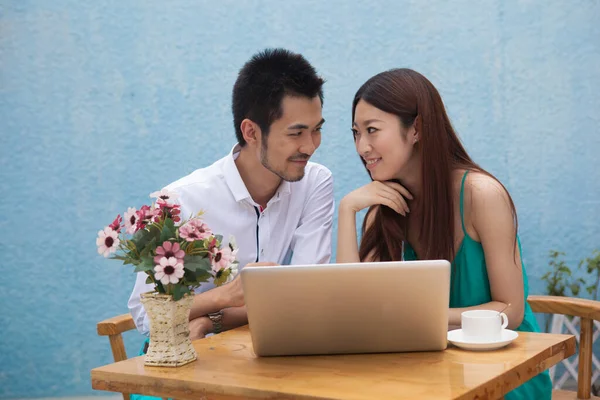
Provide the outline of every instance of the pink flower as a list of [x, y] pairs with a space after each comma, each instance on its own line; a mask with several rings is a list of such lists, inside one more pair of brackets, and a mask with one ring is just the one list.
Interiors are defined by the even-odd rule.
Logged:
[[179, 222], [181, 221], [180, 214], [180, 205], [176, 204], [172, 204], [164, 200], [160, 199], [157, 202], [158, 207], [165, 213], [166, 217], [170, 218], [175, 222]]
[[115, 218], [115, 219], [109, 226], [112, 230], [118, 232], [116, 233], [120, 233], [121, 229], [122, 218], [120, 214]]
[[180, 243], [173, 243], [169, 241], [165, 241], [162, 245], [156, 248], [156, 255], [154, 258], [154, 263], [159, 264], [162, 257], [166, 257], [167, 259], [173, 257], [177, 259], [178, 263], [183, 263], [183, 258], [185, 257], [185, 253], [180, 247]]
[[158, 217], [161, 213], [160, 209], [156, 209], [156, 208], [144, 205], [137, 212], [138, 222], [137, 220], [136, 230], [143, 229], [150, 221], [154, 222]]
[[134, 234], [138, 229], [137, 228], [137, 224], [139, 219], [136, 208], [130, 207], [128, 209], [124, 214], [126, 233], [130, 234]]
[[200, 220], [196, 218], [190, 220], [185, 224], [179, 228], [179, 235], [188, 241], [188, 242], [192, 242], [196, 240], [203, 240], [211, 237], [212, 233], [209, 227]]
[[162, 257], [159, 264], [155, 266], [154, 270], [155, 272], [155, 278], [161, 282], [164, 285], [171, 283], [174, 284], [178, 283], [180, 279], [184, 276], [183, 264], [179, 263], [175, 257], [168, 258]]
[[233, 250], [228, 246], [227, 246], [220, 250], [214, 247], [211, 260], [212, 264], [212, 270], [216, 273], [223, 269], [227, 268], [235, 262], [238, 249]]
[[98, 237], [96, 241], [98, 248], [98, 253], [105, 257], [107, 257], [112, 253], [116, 251], [120, 243], [118, 236], [118, 232], [114, 230], [109, 226], [98, 232]]
[[215, 248], [217, 245], [217, 240], [214, 236], [208, 243], [207, 249], [212, 252]]

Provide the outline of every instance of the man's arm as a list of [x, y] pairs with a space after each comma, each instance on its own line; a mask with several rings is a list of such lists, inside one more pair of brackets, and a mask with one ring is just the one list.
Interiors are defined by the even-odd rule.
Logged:
[[327, 170], [318, 172], [320, 179], [317, 183], [305, 205], [299, 225], [296, 229], [292, 242], [292, 248], [293, 252], [291, 264], [325, 264], [330, 262], [331, 252], [333, 216], [335, 206], [333, 192], [333, 179], [331, 173]]
[[243, 291], [239, 274], [232, 282], [214, 288], [205, 292], [199, 293], [194, 296], [194, 300], [190, 314], [190, 320], [205, 316], [210, 313], [214, 313], [227, 308], [243, 306], [244, 304]]
[[[223, 315], [221, 323], [221, 331], [224, 331], [236, 328], [247, 324], [248, 323], [246, 306], [238, 307], [227, 308], [223, 310]], [[204, 316], [190, 320], [190, 336], [191, 340], [203, 339], [207, 334], [214, 333], [214, 324], [208, 317]]]

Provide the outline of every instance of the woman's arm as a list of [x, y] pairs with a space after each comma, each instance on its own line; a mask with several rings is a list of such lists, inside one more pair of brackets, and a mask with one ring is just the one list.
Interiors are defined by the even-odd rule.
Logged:
[[338, 212], [338, 229], [337, 240], [336, 263], [345, 263], [360, 262], [359, 255], [359, 251], [357, 241], [356, 218], [356, 211], [342, 199]]
[[[412, 199], [412, 195], [402, 186], [396, 183], [390, 182], [382, 182], [374, 181], [364, 186], [355, 190], [344, 197], [340, 202], [338, 214], [338, 236], [336, 258], [336, 263], [347, 263], [365, 261], [375, 261], [368, 258], [364, 260], [360, 260], [359, 255], [359, 248], [357, 242], [356, 213], [363, 209], [376, 205], [383, 204], [393, 209], [400, 214], [405, 215], [410, 211], [404, 197]], [[367, 227], [371, 224], [375, 216], [375, 212], [370, 212], [367, 216]]]
[[515, 225], [508, 195], [505, 189], [497, 181], [490, 177], [479, 173], [473, 173], [468, 176], [467, 185], [470, 192], [469, 215], [467, 226], [467, 230], [474, 240], [479, 240], [483, 247], [491, 293], [492, 301], [481, 305], [465, 308], [455, 308], [450, 310], [449, 319], [449, 325], [460, 325], [460, 315], [463, 311], [477, 309], [487, 309], [500, 311], [510, 303], [510, 307], [504, 311], [507, 315], [510, 329], [516, 329], [523, 321], [525, 303], [522, 270], [520, 254], [516, 239]]

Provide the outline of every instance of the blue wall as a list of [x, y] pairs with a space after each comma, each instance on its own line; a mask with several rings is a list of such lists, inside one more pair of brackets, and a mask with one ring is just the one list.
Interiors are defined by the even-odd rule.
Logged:
[[[600, 246], [600, 1], [382, 1], [353, 4], [343, 1], [296, 0], [259, 2], [224, 0], [219, 1], [0, 0], [0, 194], [0, 304], [0, 398], [91, 394], [89, 369], [110, 362], [107, 339], [96, 337], [95, 322], [126, 311], [126, 303], [134, 278], [131, 269], [96, 255], [95, 233], [128, 207], [146, 203], [148, 193], [227, 153], [234, 141], [230, 112], [230, 93], [237, 71], [256, 50], [279, 45], [305, 54], [327, 80], [324, 115], [327, 122], [317, 160], [327, 165], [335, 175], [336, 200], [368, 180], [354, 150], [350, 132], [350, 103], [356, 89], [369, 77], [390, 67], [407, 66], [424, 73], [439, 88], [454, 124], [473, 157], [507, 184], [518, 207], [522, 238], [533, 293], [544, 290], [539, 278], [545, 272], [548, 249], [565, 249], [572, 264]], [[139, 337], [133, 333], [127, 336], [130, 354], [136, 351]]]

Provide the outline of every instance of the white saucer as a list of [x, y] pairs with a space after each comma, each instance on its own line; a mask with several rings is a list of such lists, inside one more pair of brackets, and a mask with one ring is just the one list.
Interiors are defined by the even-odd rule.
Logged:
[[492, 350], [504, 347], [510, 343], [518, 337], [518, 333], [514, 331], [507, 329], [502, 330], [500, 339], [492, 341], [474, 341], [465, 339], [463, 335], [462, 329], [457, 329], [448, 332], [447, 337], [449, 342], [460, 348], [468, 350], [477, 350], [481, 351], [486, 350]]

